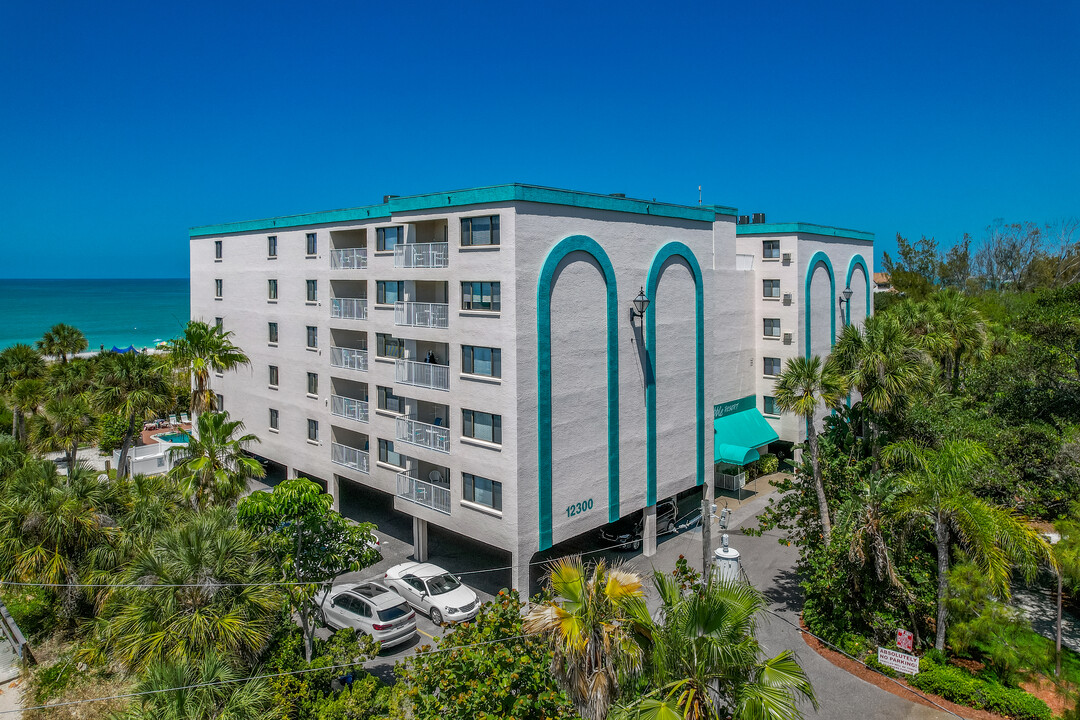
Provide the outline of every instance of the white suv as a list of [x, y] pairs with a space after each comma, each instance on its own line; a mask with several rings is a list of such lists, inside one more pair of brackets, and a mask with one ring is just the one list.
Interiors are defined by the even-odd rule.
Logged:
[[367, 634], [381, 643], [382, 648], [391, 647], [409, 641], [417, 634], [415, 612], [403, 601], [401, 596], [375, 581], [346, 583], [332, 587], [316, 596], [315, 600], [322, 605], [322, 618], [325, 624], [332, 629], [353, 628], [358, 632]]

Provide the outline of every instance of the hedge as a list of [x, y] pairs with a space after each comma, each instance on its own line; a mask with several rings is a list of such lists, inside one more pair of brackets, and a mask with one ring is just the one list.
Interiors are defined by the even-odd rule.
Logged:
[[920, 661], [920, 672], [907, 680], [911, 685], [928, 693], [935, 694], [955, 703], [1000, 714], [1018, 720], [1053, 720], [1053, 714], [1045, 702], [1019, 689], [1010, 688], [991, 681], [981, 679], [960, 668], [937, 664], [925, 657]]

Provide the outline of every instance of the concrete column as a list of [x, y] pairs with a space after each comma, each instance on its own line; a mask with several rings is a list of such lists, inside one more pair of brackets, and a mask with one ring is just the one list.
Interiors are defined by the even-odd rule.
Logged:
[[427, 521], [417, 517], [413, 517], [413, 557], [416, 562], [426, 562], [428, 558], [428, 549], [427, 545], [428, 525]]
[[653, 557], [656, 553], [657, 545], [656, 506], [653, 505], [644, 509], [644, 520], [643, 527], [642, 548], [643, 556], [648, 557]]
[[528, 556], [520, 553], [513, 553], [511, 563], [514, 567], [512, 573], [512, 589], [517, 590], [522, 601], [527, 602], [530, 594], [529, 592], [531, 572]]
[[337, 512], [340, 512], [340, 480], [338, 476], [332, 473], [329, 481], [328, 479], [328, 491], [332, 498], [332, 509]]
[[290, 467], [286, 466], [286, 479], [294, 479], [298, 477], [298, 475], [295, 467]]

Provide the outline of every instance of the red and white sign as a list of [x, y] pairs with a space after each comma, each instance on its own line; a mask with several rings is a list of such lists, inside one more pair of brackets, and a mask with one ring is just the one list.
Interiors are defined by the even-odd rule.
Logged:
[[909, 631], [902, 629], [897, 630], [896, 646], [909, 652], [913, 651], [913, 634]]
[[894, 669], [900, 672], [913, 675], [918, 673], [919, 669], [919, 658], [915, 656], [889, 649], [879, 647], [878, 654], [878, 662]]

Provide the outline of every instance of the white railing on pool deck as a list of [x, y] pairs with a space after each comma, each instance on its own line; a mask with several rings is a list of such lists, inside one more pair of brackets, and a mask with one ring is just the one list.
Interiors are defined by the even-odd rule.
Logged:
[[332, 367], [363, 371], [368, 371], [368, 357], [367, 350], [331, 346], [331, 365]]
[[365, 423], [369, 421], [369, 411], [368, 402], [337, 395], [331, 395], [331, 414], [335, 416], [341, 417]]
[[357, 319], [362, 320], [367, 319], [367, 298], [333, 298], [331, 317], [345, 319]]
[[333, 463], [347, 467], [365, 474], [369, 474], [369, 457], [368, 453], [348, 446], [332, 442], [331, 446]]
[[330, 255], [331, 265], [332, 269], [367, 269], [367, 253], [366, 248], [345, 248], [332, 250]]
[[448, 267], [448, 243], [443, 242], [439, 243], [399, 243], [394, 246], [394, 266], [400, 268], [441, 268]]
[[447, 515], [451, 514], [451, 500], [449, 488], [431, 483], [411, 476], [406, 472], [397, 473], [397, 496], [422, 506], [427, 507]]
[[449, 366], [398, 359], [395, 365], [395, 381], [403, 384], [449, 391]]
[[406, 302], [398, 301], [395, 306], [395, 324], [399, 326], [427, 327], [432, 328], [448, 328], [448, 304], [416, 302]]
[[422, 422], [406, 417], [397, 417], [396, 422], [396, 440], [450, 454], [450, 434], [448, 428]]

